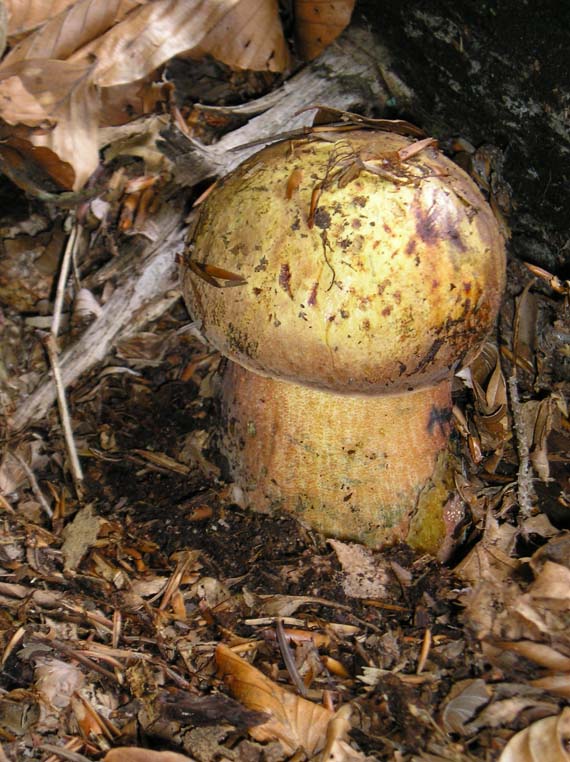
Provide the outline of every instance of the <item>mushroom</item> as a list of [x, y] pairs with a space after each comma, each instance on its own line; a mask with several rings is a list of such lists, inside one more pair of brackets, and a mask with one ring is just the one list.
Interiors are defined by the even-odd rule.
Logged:
[[216, 186], [201, 208], [182, 269], [182, 288], [189, 310], [209, 342], [229, 359], [222, 384], [223, 446], [238, 493], [255, 510], [285, 509], [329, 536], [356, 540], [375, 546], [400, 539], [436, 553], [447, 533], [448, 507], [455, 509], [453, 476], [455, 457], [448, 444], [451, 428], [451, 390], [454, 371], [474, 358], [495, 323], [505, 282], [504, 244], [492, 211], [469, 176], [438, 151], [433, 140], [414, 141], [392, 132], [358, 130], [342, 132], [326, 131], [273, 144], [247, 160]]

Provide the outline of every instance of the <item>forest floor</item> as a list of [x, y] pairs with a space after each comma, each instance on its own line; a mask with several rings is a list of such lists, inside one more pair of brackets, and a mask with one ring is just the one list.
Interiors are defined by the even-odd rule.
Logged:
[[[475, 391], [458, 379], [455, 397], [459, 420], [454, 438], [463, 452], [464, 469], [457, 482], [468, 509], [450, 562], [444, 564], [401, 545], [373, 552], [347, 542], [329, 541], [288, 516], [258, 514], [233, 505], [215, 442], [221, 425], [216, 395], [223, 360], [184, 329], [189, 317], [180, 302], [69, 391], [73, 428], [85, 476], [80, 500], [69, 475], [65, 445], [56, 411], [20, 436], [21, 449], [9, 448], [3, 462], [2, 541], [0, 545], [2, 660], [0, 683], [0, 738], [7, 760], [102, 759], [114, 747], [176, 751], [198, 761], [312, 759], [332, 732], [335, 760], [495, 760], [513, 733], [558, 713], [570, 694], [569, 476], [570, 434], [564, 400], [570, 390], [566, 339], [570, 326], [565, 297], [513, 261], [496, 344], [491, 342], [472, 369]], [[4, 330], [18, 322], [15, 315], [4, 320]], [[241, 674], [245, 660], [256, 668]]]

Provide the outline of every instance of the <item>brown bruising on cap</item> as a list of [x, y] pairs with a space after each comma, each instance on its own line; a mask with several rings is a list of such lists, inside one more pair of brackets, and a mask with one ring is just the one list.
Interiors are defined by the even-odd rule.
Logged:
[[[449, 197], [449, 194], [437, 186], [430, 186], [428, 191], [424, 190], [417, 194], [412, 207], [416, 222], [416, 234], [427, 246], [436, 246], [441, 242], [447, 240], [460, 252], [466, 251], [466, 246], [461, 237], [459, 227], [461, 222], [461, 218], [457, 207]], [[408, 246], [413, 250], [407, 251], [410, 255], [415, 248], [410, 240]]]
[[325, 208], [321, 207], [317, 207], [315, 211], [314, 218], [314, 225], [320, 229], [325, 230], [329, 228], [331, 224], [331, 217], [329, 212]]
[[307, 300], [307, 304], [312, 307], [317, 306], [317, 295], [319, 286], [319, 282], [315, 280], [312, 287]]
[[280, 286], [291, 299], [294, 299], [291, 290], [291, 273], [289, 265], [286, 262], [285, 264], [281, 264], [279, 272], [278, 281]]

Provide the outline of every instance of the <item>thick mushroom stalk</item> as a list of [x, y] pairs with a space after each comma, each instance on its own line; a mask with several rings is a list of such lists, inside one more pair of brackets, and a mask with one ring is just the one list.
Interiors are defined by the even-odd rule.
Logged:
[[209, 341], [231, 360], [223, 382], [224, 447], [235, 482], [250, 507], [264, 511], [279, 508], [295, 512], [304, 521], [331, 536], [355, 539], [374, 545], [406, 538], [421, 547], [435, 552], [445, 534], [445, 506], [452, 504], [453, 482], [447, 445], [451, 424], [451, 386], [454, 370], [474, 357], [494, 323], [504, 287], [505, 263], [503, 242], [493, 214], [470, 178], [426, 141], [418, 143], [388, 132], [352, 131], [285, 141], [260, 151], [220, 183], [203, 205], [183, 268], [183, 290], [190, 311]]

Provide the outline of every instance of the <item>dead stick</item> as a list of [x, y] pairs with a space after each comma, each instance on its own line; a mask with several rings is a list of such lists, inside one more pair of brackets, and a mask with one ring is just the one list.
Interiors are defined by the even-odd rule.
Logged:
[[64, 386], [59, 363], [56, 341], [53, 333], [46, 337], [45, 343], [52, 371], [56, 391], [58, 407], [66, 446], [70, 462], [70, 466], [72, 477], [77, 494], [81, 498], [82, 490], [83, 474], [74, 439]]
[[55, 300], [51, 330], [52, 335], [57, 338], [59, 331], [63, 309], [63, 304], [68, 276], [71, 262], [75, 252], [79, 238], [79, 228], [77, 222], [73, 220], [71, 231], [67, 241], [59, 275]]

